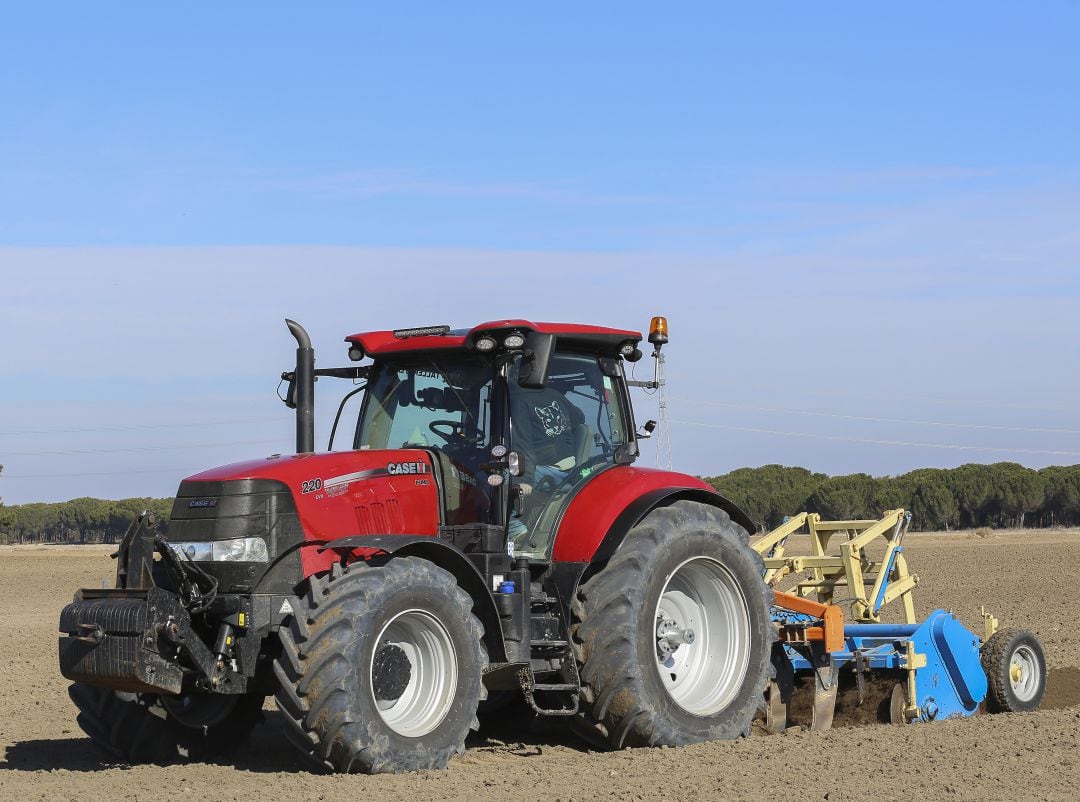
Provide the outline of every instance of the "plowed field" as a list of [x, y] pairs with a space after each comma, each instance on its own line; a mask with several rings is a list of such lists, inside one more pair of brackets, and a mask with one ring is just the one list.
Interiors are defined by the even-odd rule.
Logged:
[[59, 611], [78, 586], [97, 586], [113, 571], [106, 549], [96, 547], [0, 548], [0, 663], [4, 684], [0, 697], [0, 799], [293, 799], [503, 799], [791, 799], [795, 800], [1078, 799], [1080, 795], [1080, 606], [1075, 567], [1080, 564], [1080, 532], [994, 534], [986, 539], [967, 534], [908, 536], [907, 549], [912, 568], [922, 579], [917, 591], [921, 614], [938, 607], [954, 610], [968, 626], [981, 633], [980, 605], [986, 605], [1008, 625], [1029, 626], [1042, 638], [1050, 668], [1050, 687], [1044, 709], [1034, 714], [990, 716], [907, 727], [875, 725], [835, 729], [825, 734], [796, 733], [682, 748], [596, 753], [558, 732], [526, 730], [522, 721], [501, 720], [474, 738], [464, 758], [452, 762], [448, 771], [394, 776], [322, 776], [309, 774], [294, 760], [274, 711], [267, 710], [267, 722], [238, 754], [220, 764], [122, 767], [105, 762], [79, 730], [56, 661], [56, 625]]

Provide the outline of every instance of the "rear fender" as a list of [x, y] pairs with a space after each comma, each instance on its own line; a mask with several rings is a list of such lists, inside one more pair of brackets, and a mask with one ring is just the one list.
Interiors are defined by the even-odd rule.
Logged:
[[386, 554], [390, 559], [412, 556], [423, 558], [451, 573], [459, 585], [473, 599], [473, 611], [484, 627], [484, 641], [490, 663], [506, 662], [506, 651], [499, 616], [492, 593], [488, 589], [485, 578], [465, 555], [453, 546], [429, 536], [399, 535], [376, 535], [372, 536], [359, 536], [336, 539], [321, 546], [319, 550], [336, 550], [344, 557], [357, 549], [368, 549]]
[[609, 528], [592, 555], [590, 562], [595, 566], [609, 561], [630, 531], [656, 508], [668, 506], [678, 501], [692, 501], [715, 507], [724, 511], [750, 535], [756, 533], [756, 527], [750, 517], [733, 502], [713, 491], [695, 488], [663, 488], [650, 491], [640, 496], [625, 507]]

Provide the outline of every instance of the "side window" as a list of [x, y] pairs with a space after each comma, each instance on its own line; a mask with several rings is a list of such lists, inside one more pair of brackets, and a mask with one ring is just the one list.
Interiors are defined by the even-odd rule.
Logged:
[[613, 456], [616, 448], [626, 442], [622, 412], [617, 401], [613, 379], [603, 373], [596, 358], [558, 353], [553, 360], [548, 386], [541, 390], [529, 390], [518, 387], [512, 377], [514, 448], [526, 452], [534, 462], [567, 468]]
[[525, 486], [518, 512], [511, 516], [509, 535], [518, 551], [526, 555], [541, 558], [547, 555], [559, 513], [574, 491], [598, 470], [613, 463], [617, 449], [628, 441], [614, 380], [605, 374], [597, 358], [558, 352], [553, 358], [547, 386], [540, 390], [521, 388], [517, 383], [516, 371], [512, 368], [508, 378], [511, 412], [511, 447], [523, 457], [523, 472], [515, 481], [518, 486]]

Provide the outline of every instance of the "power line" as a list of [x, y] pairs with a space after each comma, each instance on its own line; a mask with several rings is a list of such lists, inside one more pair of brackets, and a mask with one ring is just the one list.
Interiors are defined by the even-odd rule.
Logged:
[[93, 454], [150, 452], [198, 448], [210, 448], [246, 445], [255, 445], [281, 442], [281, 438], [256, 440], [162, 446], [150, 446], [98, 449], [77, 449], [28, 452], [6, 451], [0, 452], [0, 458], [5, 458], [11, 456], [60, 456]]
[[1080, 429], [1063, 428], [1029, 427], [935, 421], [926, 420], [858, 415], [779, 407], [751, 405], [690, 398], [681, 396], [671, 396], [685, 403], [698, 404], [753, 411], [834, 418], [839, 419], [884, 423], [895, 423], [980, 430], [1009, 431], [1031, 433], [1080, 434]]
[[0, 475], [0, 481], [37, 479], [66, 478], [96, 476], [119, 476], [124, 475], [169, 473], [175, 475], [192, 469], [184, 468], [178, 469], [172, 468], [170, 469], [158, 469], [100, 472], [83, 472], [65, 473], [9, 475], [5, 473]]
[[270, 422], [283, 420], [280, 416], [273, 418], [243, 419], [220, 421], [206, 421], [120, 426], [108, 426], [59, 429], [31, 430], [18, 430], [0, 431], [0, 436], [41, 435], [54, 434], [70, 434], [102, 432], [148, 430], [174, 428], [195, 427]]
[[1051, 450], [1018, 448], [1009, 448], [955, 444], [930, 443], [883, 439], [857, 438], [815, 433], [785, 431], [754, 427], [747, 427], [671, 419], [670, 423], [707, 428], [784, 436], [878, 445], [901, 446], [954, 450], [977, 451], [1024, 454], [1080, 457], [1080, 451]]

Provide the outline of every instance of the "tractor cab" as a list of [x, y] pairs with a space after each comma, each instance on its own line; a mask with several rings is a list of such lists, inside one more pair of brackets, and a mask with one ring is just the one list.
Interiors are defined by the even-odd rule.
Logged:
[[632, 463], [638, 454], [622, 360], [640, 358], [637, 332], [531, 323], [507, 320], [461, 333], [441, 328], [359, 334], [349, 338], [351, 356], [374, 360], [366, 369], [366, 394], [354, 428], [352, 450], [423, 449], [430, 453], [440, 480], [440, 518], [444, 526], [483, 525], [502, 529], [510, 553], [542, 560], [550, 555], [555, 526], [568, 500], [587, 479], [613, 466]]

